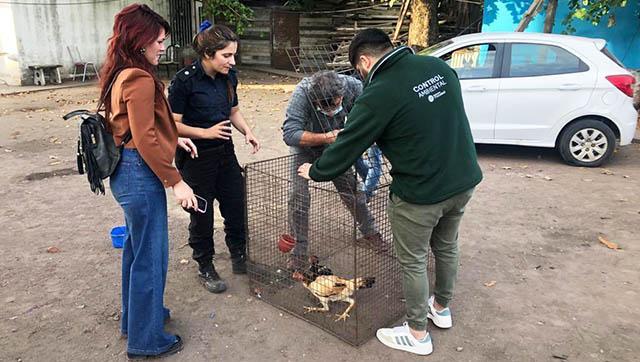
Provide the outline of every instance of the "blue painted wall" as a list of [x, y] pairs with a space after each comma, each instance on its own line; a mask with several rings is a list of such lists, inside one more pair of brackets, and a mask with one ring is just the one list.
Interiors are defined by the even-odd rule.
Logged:
[[[629, 69], [640, 69], [640, 21], [638, 14], [640, 7], [637, 1], [628, 1], [627, 6], [623, 8], [619, 8], [614, 11], [616, 19], [616, 25], [610, 28], [606, 25], [606, 19], [599, 26], [594, 26], [589, 22], [574, 20], [573, 25], [576, 29], [575, 35], [605, 39], [608, 43], [607, 48]], [[505, 31], [509, 32], [514, 31], [523, 15], [531, 4], [533, 0], [485, 0], [482, 31], [487, 32]], [[561, 33], [565, 30], [562, 21], [569, 12], [568, 0], [559, 0], [558, 8], [553, 33]], [[526, 32], [542, 32], [544, 25], [544, 13], [542, 12], [531, 21]]]

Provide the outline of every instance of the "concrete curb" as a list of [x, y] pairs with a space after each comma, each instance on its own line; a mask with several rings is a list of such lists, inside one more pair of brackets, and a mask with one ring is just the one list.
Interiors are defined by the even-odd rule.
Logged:
[[268, 67], [252, 66], [240, 66], [239, 68], [242, 70], [248, 70], [255, 71], [272, 74], [289, 77], [302, 79], [306, 76], [303, 74], [291, 71], [283, 70], [276, 69]]
[[79, 87], [97, 86], [97, 81], [91, 81], [89, 82], [83, 82], [85, 83], [76, 82], [64, 84], [47, 86], [23, 86], [23, 89], [19, 86], [12, 87], [8, 90], [4, 90], [0, 86], [0, 96], [8, 96], [26, 93], [33, 93], [63, 89]]

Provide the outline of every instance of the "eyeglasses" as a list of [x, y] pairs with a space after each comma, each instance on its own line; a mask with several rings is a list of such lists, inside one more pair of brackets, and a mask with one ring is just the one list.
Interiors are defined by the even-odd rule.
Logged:
[[328, 113], [330, 113], [334, 111], [339, 108], [340, 104], [339, 99], [335, 98], [331, 98], [333, 99], [327, 99], [319, 100], [317, 103], [316, 107], [316, 111], [324, 111]]

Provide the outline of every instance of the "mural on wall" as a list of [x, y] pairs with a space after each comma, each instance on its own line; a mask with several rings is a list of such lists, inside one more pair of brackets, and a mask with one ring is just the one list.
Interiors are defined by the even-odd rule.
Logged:
[[[640, 19], [637, 15], [640, 11], [640, 6], [637, 1], [628, 1], [625, 7], [617, 8], [612, 12], [615, 19], [615, 25], [610, 27], [606, 20], [595, 26], [589, 22], [573, 19], [572, 26], [576, 29], [571, 35], [605, 39], [608, 43], [607, 47], [625, 66], [631, 69], [640, 69]], [[484, 0], [485, 8], [483, 18], [482, 32], [510, 32], [514, 31], [533, 0]], [[569, 13], [569, 0], [559, 0], [553, 33], [563, 33], [565, 26], [561, 23]], [[545, 12], [543, 10], [533, 19], [527, 28], [525, 32], [543, 32]]]

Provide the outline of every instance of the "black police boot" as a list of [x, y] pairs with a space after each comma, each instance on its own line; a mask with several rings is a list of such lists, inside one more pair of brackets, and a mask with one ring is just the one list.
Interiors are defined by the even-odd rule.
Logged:
[[201, 282], [208, 291], [214, 293], [220, 293], [224, 292], [227, 288], [225, 281], [220, 278], [213, 265], [213, 263], [203, 268], [200, 268], [198, 275]]
[[232, 270], [233, 274], [247, 274], [246, 256], [243, 253], [242, 255], [234, 257], [231, 258], [232, 264]]

